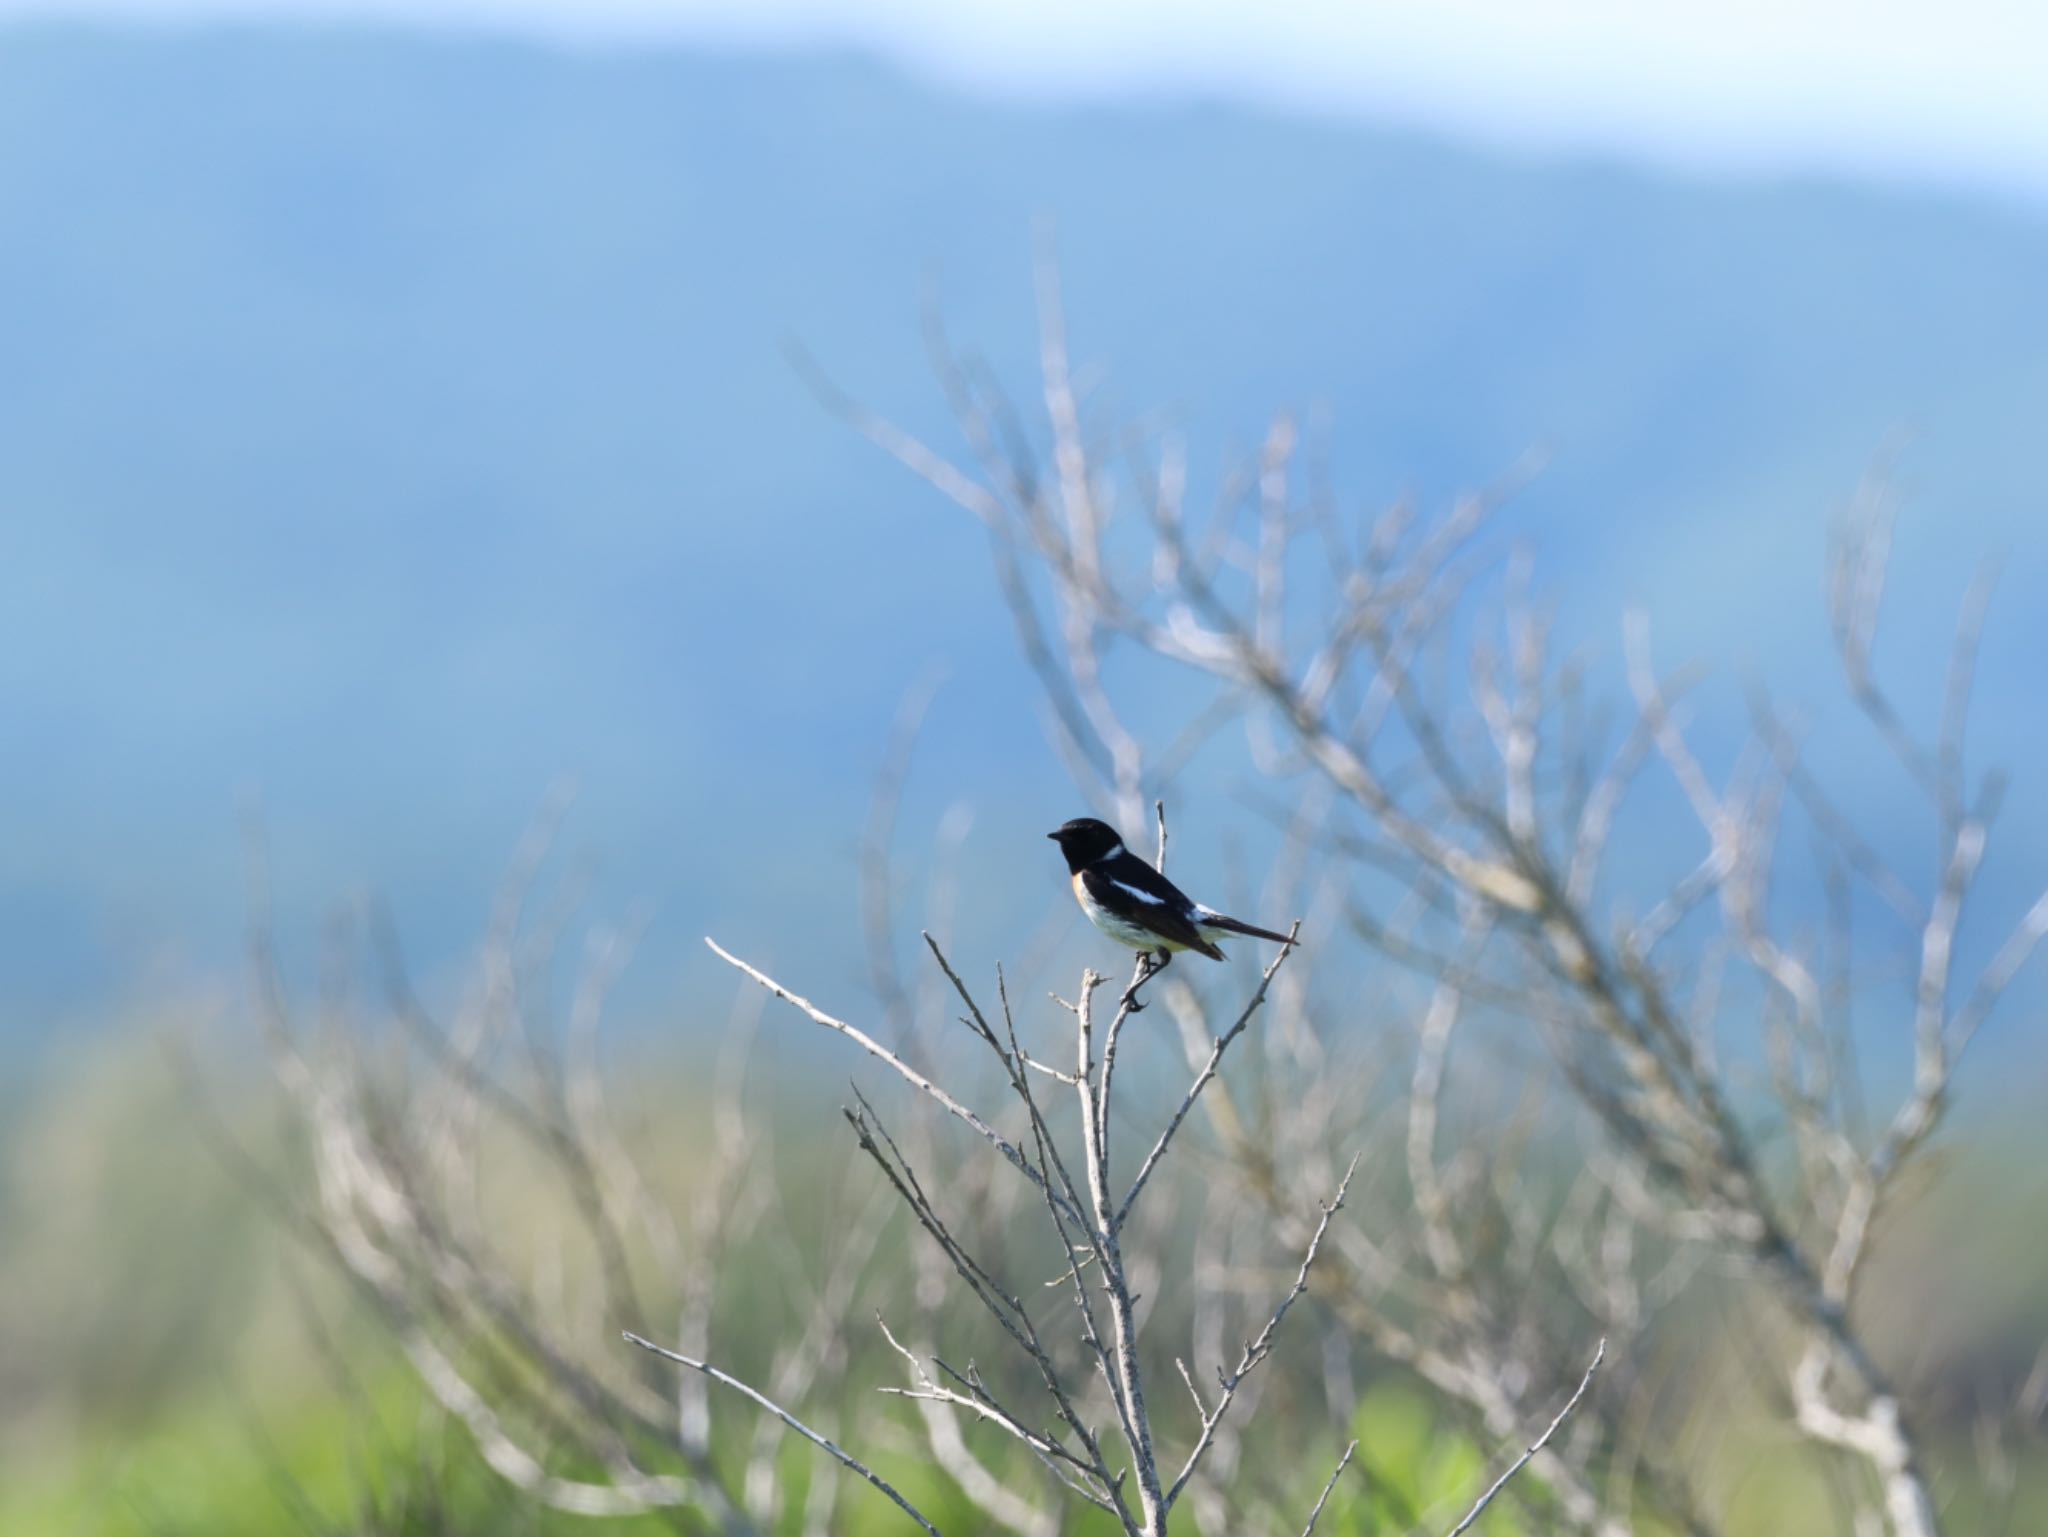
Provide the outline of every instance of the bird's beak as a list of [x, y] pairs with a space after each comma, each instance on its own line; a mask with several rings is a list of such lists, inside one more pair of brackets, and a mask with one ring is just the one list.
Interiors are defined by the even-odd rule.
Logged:
[[1044, 836], [1056, 842], [1060, 836], [1058, 832], [1050, 832]]

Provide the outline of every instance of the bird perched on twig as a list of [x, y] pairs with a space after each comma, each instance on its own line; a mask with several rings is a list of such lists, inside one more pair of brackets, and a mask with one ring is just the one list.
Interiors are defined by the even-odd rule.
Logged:
[[1214, 937], [1231, 933], [1291, 945], [1297, 942], [1290, 936], [1245, 923], [1192, 900], [1151, 865], [1128, 851], [1114, 829], [1095, 818], [1076, 818], [1046, 836], [1058, 843], [1070, 871], [1073, 892], [1084, 913], [1095, 926], [1114, 940], [1146, 954], [1150, 962], [1148, 976], [1163, 968], [1177, 951], [1192, 950], [1216, 961], [1225, 958]]

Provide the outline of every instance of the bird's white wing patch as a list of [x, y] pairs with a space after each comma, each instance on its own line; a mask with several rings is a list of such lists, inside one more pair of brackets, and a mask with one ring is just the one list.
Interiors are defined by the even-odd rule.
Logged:
[[1159, 897], [1151, 893], [1112, 879], [1108, 882], [1121, 891], [1138, 901], [1153, 906], [1166, 906], [1165, 902]]

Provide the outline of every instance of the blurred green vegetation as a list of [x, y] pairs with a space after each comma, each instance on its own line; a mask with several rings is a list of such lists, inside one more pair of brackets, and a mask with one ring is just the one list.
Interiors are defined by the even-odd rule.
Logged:
[[[237, 1050], [217, 1050], [197, 1067], [226, 1124], [208, 1131], [162, 1038], [138, 1035], [56, 1068], [5, 1138], [0, 1266], [0, 1532], [255, 1537], [296, 1529], [340, 1534], [650, 1532], [693, 1528], [661, 1516], [606, 1520], [536, 1510], [483, 1465], [467, 1432], [426, 1400], [393, 1341], [331, 1272], [285, 1233], [210, 1143], [227, 1129], [287, 1183], [296, 1176], [271, 1116], [270, 1083]], [[1327, 1533], [1443, 1531], [1516, 1448], [1480, 1444], [1419, 1385], [1392, 1368], [1369, 1366], [1353, 1423], [1334, 1426], [1301, 1361], [1285, 1358], [1253, 1424], [1239, 1477], [1275, 1508], [1306, 1511], [1349, 1436], [1360, 1446], [1323, 1519]], [[2019, 1347], [2048, 1314], [2038, 1249], [2041, 1185], [2017, 1141], [1957, 1172], [1971, 1203], [1997, 1201], [2014, 1216], [2001, 1247], [1957, 1261], [1938, 1220], [1900, 1238], [1910, 1276], [1890, 1278], [1879, 1307], [1932, 1307], [1921, 1331], [1924, 1348], [1956, 1357]], [[1722, 1501], [1729, 1532], [1768, 1537], [1837, 1530], [1838, 1509], [1809, 1452], [1730, 1388], [1734, 1364], [1704, 1315], [1675, 1330], [1685, 1368], [1725, 1402], [1710, 1439], [1689, 1428], [1683, 1454]], [[718, 1277], [729, 1303], [714, 1351], [742, 1371], [757, 1369], [787, 1321], [790, 1257], [835, 1218], [847, 1161], [836, 1118], [796, 1103], [778, 1106], [776, 1156], [793, 1191], [786, 1234], [756, 1233]], [[932, 1467], [901, 1401], [873, 1394], [895, 1363], [861, 1339], [843, 1397], [842, 1436], [951, 1531], [987, 1525]], [[840, 1488], [830, 1530], [855, 1534], [901, 1530], [898, 1513], [851, 1479]], [[504, 1209], [535, 1259], [576, 1231], [551, 1197]], [[2048, 1530], [2048, 1470], [2023, 1449], [2009, 1533]], [[714, 1455], [735, 1469], [745, 1463], [756, 1415], [713, 1388]], [[816, 1479], [841, 1476], [807, 1446], [785, 1435], [777, 1463], [787, 1505]], [[1954, 1532], [1999, 1530], [1967, 1478], [1946, 1481]], [[687, 1186], [700, 1117], [682, 1110], [669, 1155], [653, 1161]], [[1540, 1517], [1502, 1501], [1478, 1529], [1497, 1537], [1541, 1532]], [[1964, 1469], [1976, 1455], [1964, 1405], [1937, 1439]], [[690, 1074], [678, 1063], [670, 1079], [638, 1073], [644, 1093], [690, 1103]], [[911, 1288], [898, 1246], [885, 1242], [877, 1295]], [[999, 1437], [980, 1436], [975, 1450], [1033, 1483]], [[984, 1319], [951, 1311], [963, 1339], [997, 1350]], [[1914, 1361], [1922, 1378], [1968, 1362]], [[1169, 1293], [1158, 1328], [1180, 1330]], [[503, 1184], [525, 1189], [508, 1153]], [[1081, 1516], [1067, 1530], [1087, 1534], [1104, 1528]], [[1668, 1433], [1654, 1414], [1644, 1433]]]

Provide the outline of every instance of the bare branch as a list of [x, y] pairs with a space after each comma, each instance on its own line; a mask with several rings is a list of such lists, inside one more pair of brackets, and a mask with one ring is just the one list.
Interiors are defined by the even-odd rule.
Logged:
[[1307, 1290], [1309, 1276], [1333, 1218], [1342, 1208], [1361, 1155], [1354, 1155], [1332, 1200], [1321, 1207], [1321, 1216], [1309, 1241], [1292, 1286], [1275, 1309], [1258, 1335], [1246, 1345], [1235, 1368], [1227, 1372], [1219, 1371], [1220, 1396], [1213, 1410], [1203, 1415], [1200, 1434], [1164, 1499], [1164, 1508], [1169, 1511], [1214, 1440], [1216, 1428], [1227, 1413], [1244, 1379], [1270, 1355], [1276, 1334], [1293, 1303]]
[[1459, 1537], [1473, 1526], [1497, 1496], [1528, 1463], [1546, 1448], [1556, 1433], [1571, 1415], [1587, 1392], [1604, 1358], [1607, 1342], [1603, 1339], [1574, 1392], [1549, 1424], [1512, 1465], [1501, 1474], [1446, 1537]]
[[[1279, 950], [1265, 968], [1258, 988], [1232, 1024], [1214, 1043], [1209, 1054], [1173, 1115], [1142, 1163], [1115, 1215], [1114, 1226], [1122, 1227], [1136, 1202], [1187, 1115], [1215, 1076], [1222, 1059], [1232, 1042], [1240, 1035], [1264, 1001], [1274, 977], [1297, 947], [1290, 943]], [[1290, 939], [1298, 939], [1300, 927], [1298, 921], [1289, 931]]]
[[894, 1487], [832, 1441], [813, 1430], [782, 1407], [744, 1382], [705, 1362], [668, 1349], [627, 1330], [623, 1336], [626, 1341], [738, 1391], [783, 1422], [786, 1426], [814, 1444], [883, 1493], [920, 1527], [935, 1537], [941, 1537], [936, 1527]]
[[1332, 1492], [1338, 1480], [1352, 1459], [1358, 1444], [1354, 1438], [1347, 1446], [1318, 1499], [1303, 1530], [1302, 1537], [1311, 1537]]
[[970, 1127], [1028, 1179], [1046, 1191], [1050, 1197], [1064, 1204], [1067, 1197], [1045, 1185], [1044, 1179], [1023, 1152], [980, 1117], [937, 1084], [905, 1063], [901, 1058], [855, 1026], [831, 1016], [755, 968], [734, 956], [707, 936], [706, 945], [722, 959], [753, 979], [776, 997], [793, 1005], [815, 1022], [847, 1037], [873, 1056], [890, 1066], [906, 1081], [942, 1106], [946, 1111]]

